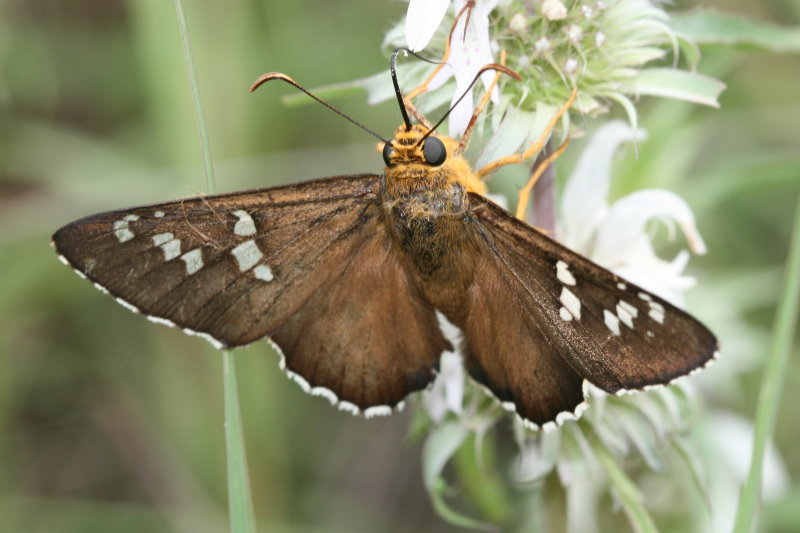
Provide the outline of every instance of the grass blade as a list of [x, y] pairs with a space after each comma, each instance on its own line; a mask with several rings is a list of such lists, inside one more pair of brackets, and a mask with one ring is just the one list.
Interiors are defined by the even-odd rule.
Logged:
[[[223, 351], [223, 366], [226, 446], [230, 527], [232, 533], [254, 533], [256, 529], [243, 435], [234, 356], [230, 351]], [[175, 0], [175, 4], [186, 66], [195, 110], [195, 115], [207, 182], [207, 193], [212, 194], [216, 192], [210, 144], [188, 32], [182, 1]]]
[[231, 533], [252, 533], [256, 531], [250, 484], [247, 468], [245, 449], [239, 404], [234, 355], [226, 350], [223, 355], [224, 390], [225, 406], [225, 428], [227, 460], [229, 507]]
[[207, 182], [207, 194], [214, 194], [216, 190], [209, 139], [204, 112], [203, 110], [198, 81], [184, 12], [183, 7], [182, 0], [175, 0], [176, 11], [177, 15], [183, 48], [185, 62], [189, 79], [195, 111], [195, 116], [197, 125]]
[[757, 508], [759, 502], [764, 458], [767, 444], [774, 431], [787, 364], [792, 350], [792, 344], [800, 303], [800, 201], [798, 201], [786, 270], [783, 295], [777, 310], [770, 350], [763, 375], [756, 415], [756, 423], [753, 449], [748, 477], [741, 492], [734, 529], [735, 533], [749, 533], [753, 530]]

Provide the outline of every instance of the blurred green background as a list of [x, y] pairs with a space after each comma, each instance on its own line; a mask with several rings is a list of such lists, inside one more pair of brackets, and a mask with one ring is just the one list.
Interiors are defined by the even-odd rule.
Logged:
[[[0, 407], [0, 531], [220, 531], [227, 528], [221, 358], [206, 342], [142, 320], [61, 266], [49, 246], [49, 234], [68, 221], [95, 212], [201, 193], [206, 185], [173, 1], [169, 0], [0, 0]], [[750, 354], [737, 381], [721, 384], [723, 406], [750, 417], [754, 411], [767, 334], [781, 289], [781, 271], [800, 185], [800, 61], [797, 56], [707, 47], [699, 69], [728, 83], [718, 110], [665, 101], [641, 101], [641, 125], [650, 131], [650, 140], [621, 163], [615, 195], [646, 186], [670, 188], [682, 194], [693, 208], [710, 253], [691, 264], [701, 287], [689, 299], [702, 319], [724, 331], [727, 312], [742, 317], [754, 332], [742, 348]], [[366, 76], [387, 68], [387, 58], [380, 48], [385, 31], [405, 13], [406, 2], [233, 0], [226, 2], [184, 1], [211, 141], [219, 192], [344, 173], [379, 172], [383, 166], [370, 137], [318, 105], [285, 108], [280, 97], [293, 91], [278, 83], [249, 95], [248, 85], [264, 71], [284, 71], [310, 88]], [[257, 517], [261, 531], [455, 531], [435, 516], [421, 483], [419, 445], [408, 438], [409, 414], [367, 421], [336, 411], [321, 399], [308, 397], [279, 371], [276, 356], [264, 342], [237, 352], [240, 392]], [[794, 349], [776, 441], [791, 477], [800, 477], [800, 420], [794, 408], [800, 401], [800, 367]], [[787, 0], [718, 0], [705, 4], [786, 25], [800, 25], [800, 3]], [[394, 103], [369, 107], [359, 93], [335, 101], [343, 110], [387, 136], [400, 120]], [[800, 531], [800, 489], [796, 485], [764, 514], [763, 531]], [[563, 160], [568, 170], [579, 147]]]

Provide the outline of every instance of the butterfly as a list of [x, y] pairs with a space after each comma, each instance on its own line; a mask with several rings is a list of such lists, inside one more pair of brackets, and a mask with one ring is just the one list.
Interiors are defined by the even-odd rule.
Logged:
[[[439, 312], [464, 333], [460, 348], [467, 373], [532, 428], [577, 417], [585, 406], [586, 382], [612, 394], [667, 383], [705, 365], [717, 353], [717, 340], [705, 326], [675, 306], [572, 251], [476, 192], [473, 184], [480, 181], [451, 138], [434, 134], [435, 128], [409, 122], [392, 68], [393, 80], [405, 121], [383, 145], [384, 172], [330, 177], [288, 185], [174, 201], [96, 214], [65, 225], [54, 234], [52, 242], [61, 260], [125, 306], [154, 320], [204, 337], [220, 348], [233, 348], [269, 338], [281, 354], [281, 366], [309, 393], [327, 398], [342, 409], [371, 416], [389, 414], [412, 392], [427, 388], [434, 380], [442, 352], [455, 349], [439, 329]], [[283, 79], [297, 85], [287, 76], [275, 73], [262, 79]]]

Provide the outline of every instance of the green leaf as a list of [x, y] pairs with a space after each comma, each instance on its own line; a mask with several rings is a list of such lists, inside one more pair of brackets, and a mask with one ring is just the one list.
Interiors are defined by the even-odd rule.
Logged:
[[711, 10], [699, 10], [680, 14], [673, 14], [670, 24], [676, 32], [702, 45], [706, 44], [732, 46], [783, 53], [795, 53], [800, 52], [800, 27], [783, 27], [767, 23], [749, 20], [740, 16]]
[[678, 435], [674, 435], [670, 437], [669, 441], [688, 469], [691, 478], [694, 484], [701, 496], [706, 509], [710, 514], [712, 507], [709, 493], [704, 480], [705, 478], [699, 453], [692, 442]]
[[718, 97], [725, 88], [725, 84], [714, 78], [700, 74], [671, 68], [653, 68], [639, 71], [632, 83], [633, 93], [667, 97], [719, 108]]
[[628, 97], [618, 92], [611, 92], [605, 95], [611, 99], [617, 101], [624, 109], [628, 118], [629, 124], [634, 131], [638, 129], [638, 114], [634, 105]]
[[617, 464], [615, 459], [593, 432], [587, 423], [584, 428], [591, 442], [597, 458], [608, 474], [610, 482], [631, 525], [636, 533], [657, 533], [657, 528], [652, 518], [643, 504], [643, 497], [632, 481], [627, 476], [621, 467]]
[[787, 367], [793, 348], [792, 344], [795, 336], [795, 328], [800, 310], [800, 201], [798, 201], [786, 268], [784, 289], [776, 315], [772, 339], [762, 381], [756, 415], [756, 426], [749, 474], [741, 493], [734, 530], [737, 533], [748, 533], [753, 530], [756, 512], [760, 498], [764, 458], [768, 443], [774, 432], [784, 381], [787, 375]]
[[462, 425], [456, 422], [447, 422], [432, 430], [424, 446], [422, 455], [423, 479], [426, 488], [431, 498], [434, 509], [445, 520], [454, 525], [467, 528], [491, 530], [493, 526], [476, 520], [457, 512], [448, 506], [443, 498], [448, 487], [442, 476], [444, 468], [467, 438], [469, 434], [468, 430]]

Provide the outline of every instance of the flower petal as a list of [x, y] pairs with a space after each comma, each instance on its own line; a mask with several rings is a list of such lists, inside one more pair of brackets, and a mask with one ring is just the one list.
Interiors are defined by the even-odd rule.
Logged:
[[688, 252], [682, 251], [670, 262], [658, 257], [652, 247], [646, 225], [651, 218], [666, 220], [674, 219], [684, 231], [694, 253], [705, 253], [705, 246], [694, 222], [694, 218], [686, 202], [672, 192], [661, 190], [643, 190], [631, 194], [619, 200], [612, 206], [603, 222], [598, 228], [591, 258], [625, 278], [657, 294], [679, 307], [683, 307], [683, 292], [694, 284], [694, 278], [682, 274], [688, 260]]
[[627, 124], [621, 121], [612, 121], [599, 128], [583, 151], [575, 169], [566, 184], [561, 203], [561, 213], [559, 231], [559, 240], [569, 247], [586, 253], [590, 238], [605, 216], [607, 209], [607, 199], [610, 181], [611, 160], [619, 145], [633, 140], [642, 141], [646, 138], [646, 133], [642, 130], [633, 131]]
[[[664, 190], [649, 189], [635, 192], [620, 199], [611, 207], [603, 224], [598, 230], [595, 246], [599, 254], [612, 253], [617, 257], [628, 257], [630, 250], [637, 246], [640, 239], [644, 238], [649, 240], [645, 231], [645, 225], [652, 218], [674, 219], [681, 228], [686, 236], [692, 251], [697, 254], [705, 254], [706, 247], [696, 227], [694, 217], [689, 207], [683, 199], [674, 193]], [[603, 256], [596, 256], [600, 260]]]
[[[423, 395], [423, 403], [429, 415], [434, 422], [441, 422], [449, 411], [461, 415], [465, 382], [462, 358], [460, 354], [448, 351], [443, 353], [440, 359], [440, 367], [439, 372], [432, 386]], [[445, 336], [454, 346], [458, 345], [461, 335], [461, 331], [451, 323], [447, 319], [442, 313], [437, 312], [437, 317], [441, 328]]]
[[[480, 69], [484, 66], [493, 62], [489, 33], [489, 14], [496, 6], [499, 0], [481, 0], [476, 3], [468, 17], [464, 15], [459, 20], [452, 34], [451, 51], [448, 63], [451, 67], [456, 79], [456, 88], [452, 100], [453, 105], [459, 97], [466, 92]], [[454, 137], [462, 135], [471, 117], [473, 109], [473, 99], [470, 91], [453, 110], [449, 117], [449, 135]], [[487, 88], [495, 74], [489, 71], [482, 75], [482, 80]], [[456, 0], [455, 5], [456, 12], [460, 11], [466, 3], [464, 0]], [[498, 95], [495, 88], [492, 95], [494, 101], [497, 101]]]
[[418, 51], [425, 48], [435, 33], [445, 14], [451, 0], [410, 0], [406, 18], [405, 29], [405, 36], [408, 47], [413, 51]]

